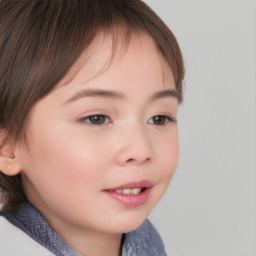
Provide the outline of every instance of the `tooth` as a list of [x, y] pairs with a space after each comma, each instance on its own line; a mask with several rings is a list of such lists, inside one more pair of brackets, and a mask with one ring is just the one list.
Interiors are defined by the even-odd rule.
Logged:
[[135, 188], [131, 190], [132, 194], [139, 194], [141, 192], [141, 188]]
[[132, 190], [128, 188], [124, 189], [123, 189], [122, 193], [125, 194], [131, 194]]
[[135, 195], [140, 193], [142, 190], [142, 188], [137, 188], [129, 189], [131, 188], [127, 188], [123, 189], [117, 189], [116, 192], [122, 194], [127, 194], [125, 195], [133, 194]]

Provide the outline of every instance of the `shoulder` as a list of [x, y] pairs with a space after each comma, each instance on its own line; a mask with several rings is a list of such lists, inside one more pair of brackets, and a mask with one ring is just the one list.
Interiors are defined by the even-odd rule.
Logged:
[[0, 217], [0, 240], [1, 256], [10, 256], [8, 255], [17, 256], [51, 256], [55, 255], [53, 254], [48, 250], [31, 238], [21, 230], [16, 227], [10, 223], [7, 219], [1, 216]]
[[160, 236], [157, 231], [148, 219], [139, 227], [139, 228], [132, 232], [126, 234], [125, 239], [124, 247], [126, 255], [127, 256], [161, 256], [166, 256], [164, 245]]

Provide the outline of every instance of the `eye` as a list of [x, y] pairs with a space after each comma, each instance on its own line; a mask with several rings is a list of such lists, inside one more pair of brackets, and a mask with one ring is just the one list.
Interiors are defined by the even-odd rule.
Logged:
[[174, 122], [174, 119], [172, 117], [165, 115], [158, 115], [151, 117], [148, 121], [149, 124], [160, 125], [166, 125], [170, 120], [170, 122]]
[[109, 123], [110, 121], [109, 117], [105, 116], [107, 115], [102, 115], [101, 114], [97, 115], [91, 115], [83, 118], [79, 121], [85, 122], [89, 124], [96, 125], [103, 125]]

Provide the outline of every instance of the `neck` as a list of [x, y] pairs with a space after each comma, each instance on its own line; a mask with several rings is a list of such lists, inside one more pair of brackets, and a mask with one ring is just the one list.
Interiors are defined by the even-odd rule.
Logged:
[[72, 233], [74, 234], [60, 234], [65, 241], [72, 247], [81, 254], [85, 256], [118, 256], [120, 255], [121, 247], [121, 241], [122, 235], [120, 234], [108, 234], [96, 233], [96, 232], [88, 234], [88, 232], [85, 234], [80, 234], [76, 232]]
[[94, 230], [83, 229], [81, 226], [74, 227], [74, 225], [71, 226], [67, 225], [63, 225], [63, 222], [53, 218], [54, 219], [47, 220], [52, 229], [60, 235], [67, 244], [68, 244], [74, 249], [81, 254], [85, 256], [119, 256], [122, 249], [121, 246], [122, 238], [122, 234], [117, 234], [98, 232]]

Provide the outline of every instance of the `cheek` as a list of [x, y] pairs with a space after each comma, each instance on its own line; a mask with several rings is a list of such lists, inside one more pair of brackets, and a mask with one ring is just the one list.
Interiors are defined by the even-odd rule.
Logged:
[[176, 130], [175, 133], [173, 133], [169, 136], [159, 142], [157, 148], [158, 150], [159, 162], [161, 166], [161, 174], [162, 179], [166, 179], [169, 183], [177, 167], [179, 158], [179, 148], [178, 137], [178, 133]]
[[69, 184], [73, 183], [76, 185], [85, 183], [90, 186], [90, 182], [98, 177], [103, 169], [103, 165], [104, 161], [99, 161], [98, 156], [100, 153], [98, 148], [92, 146], [91, 142], [86, 139], [86, 143], [79, 142], [73, 141], [61, 143], [54, 147], [49, 150], [47, 146], [45, 149], [46, 153], [44, 161], [49, 161], [51, 173], [54, 173], [56, 178], [58, 178], [64, 182]]
[[178, 135], [177, 131], [172, 131], [172, 132], [164, 134], [160, 136], [155, 137], [154, 144], [155, 153], [157, 161], [156, 162], [156, 166], [154, 174], [158, 182], [157, 183], [154, 189], [155, 193], [153, 194], [153, 198], [154, 206], [158, 202], [165, 192], [169, 185], [178, 164], [179, 152]]
[[[75, 138], [73, 137], [54, 134], [45, 134], [37, 138], [31, 146], [31, 148], [24, 153], [22, 159], [26, 159], [23, 163], [24, 172], [29, 179], [37, 189], [40, 194], [45, 197], [54, 199], [58, 199], [60, 196], [70, 200], [86, 194], [95, 186], [99, 186], [103, 171], [106, 169], [106, 162], [103, 157], [107, 157], [106, 154], [102, 154], [100, 146], [95, 142], [95, 137], [92, 144], [92, 138]], [[101, 161], [99, 161], [99, 155], [101, 155]]]

